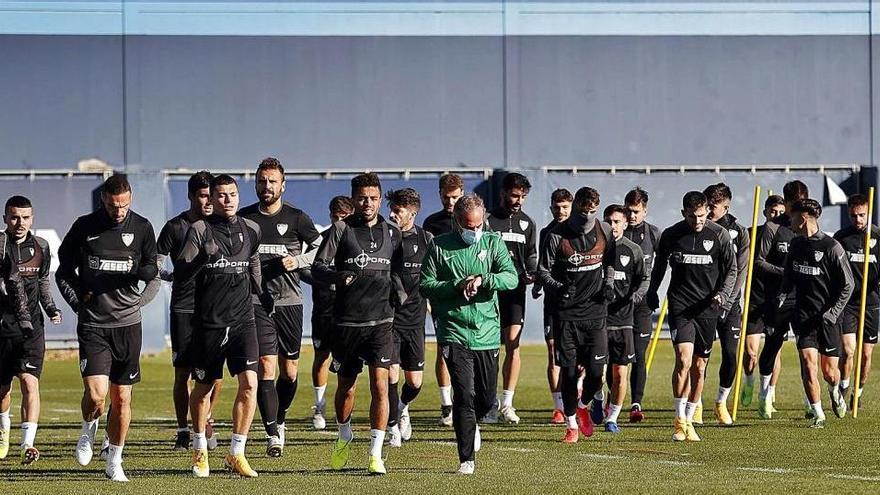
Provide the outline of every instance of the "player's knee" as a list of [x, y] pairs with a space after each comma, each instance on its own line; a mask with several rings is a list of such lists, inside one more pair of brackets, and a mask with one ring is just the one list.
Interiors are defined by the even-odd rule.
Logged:
[[[34, 376], [29, 374], [25, 374], [20, 377], [21, 390], [23, 396], [31, 396], [39, 394], [39, 380]], [[4, 396], [3, 395], [2, 390], [0, 390], [0, 397]]]

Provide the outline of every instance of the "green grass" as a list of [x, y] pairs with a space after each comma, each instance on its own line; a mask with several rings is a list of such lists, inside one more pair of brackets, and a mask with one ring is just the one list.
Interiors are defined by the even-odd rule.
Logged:
[[[366, 477], [368, 386], [360, 385], [355, 413], [356, 436], [349, 470], [334, 472], [327, 467], [335, 431], [311, 432], [309, 409], [313, 399], [308, 372], [301, 373], [299, 392], [288, 420], [288, 446], [282, 459], [266, 459], [263, 428], [256, 420], [247, 454], [260, 477], [251, 481], [234, 478], [220, 469], [227, 445], [211, 453], [212, 477], [204, 481], [189, 477], [189, 454], [172, 452], [174, 425], [170, 389], [172, 370], [168, 354], [143, 360], [143, 381], [134, 389], [134, 420], [125, 451], [125, 466], [132, 483], [111, 488], [121, 493], [277, 493], [405, 493], [506, 492], [521, 493], [602, 491], [679, 493], [734, 492], [764, 493], [778, 489], [819, 492], [835, 489], [848, 493], [880, 491], [877, 387], [868, 386], [860, 418], [837, 420], [830, 411], [827, 429], [812, 430], [803, 416], [794, 345], [785, 345], [783, 376], [777, 392], [779, 413], [772, 421], [760, 421], [753, 409], [741, 411], [736, 427], [723, 428], [712, 425], [711, 407], [717, 388], [717, 357], [713, 360], [704, 399], [707, 405], [701, 443], [675, 444], [670, 441], [672, 414], [669, 382], [672, 353], [669, 342], [661, 342], [644, 403], [648, 421], [629, 426], [623, 412], [619, 436], [601, 432], [572, 446], [560, 443], [563, 429], [547, 424], [551, 407], [544, 376], [545, 350], [536, 344], [523, 348], [524, 372], [514, 401], [524, 422], [517, 426], [485, 425], [483, 450], [477, 456], [477, 476], [459, 477], [451, 474], [458, 466], [452, 429], [436, 426], [438, 399], [433, 373], [427, 373], [425, 389], [412, 408], [415, 437], [401, 449], [387, 449], [389, 475], [379, 478]], [[81, 386], [76, 359], [47, 362], [42, 384], [43, 410], [37, 441], [43, 457], [30, 468], [19, 467], [16, 446], [20, 438], [14, 417], [11, 456], [0, 463], [2, 493], [81, 493], [111, 490], [103, 475], [103, 462], [96, 459], [90, 467], [80, 468], [73, 459], [73, 448], [79, 431]], [[234, 382], [227, 377], [221, 406], [216, 410], [222, 439], [227, 440]], [[310, 369], [311, 349], [305, 346], [302, 370]], [[16, 392], [12, 408], [16, 417], [19, 399]]]

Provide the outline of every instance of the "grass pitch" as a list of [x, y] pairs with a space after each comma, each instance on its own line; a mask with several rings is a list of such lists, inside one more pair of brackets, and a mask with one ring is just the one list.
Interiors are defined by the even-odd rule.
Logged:
[[[172, 371], [168, 354], [142, 360], [143, 381], [134, 388], [134, 420], [124, 454], [126, 472], [133, 482], [116, 486], [103, 479], [103, 463], [96, 455], [91, 467], [79, 467], [72, 456], [80, 425], [79, 403], [82, 391], [77, 360], [47, 361], [42, 382], [43, 411], [36, 443], [43, 457], [27, 469], [18, 465], [19, 395], [14, 393], [11, 455], [0, 463], [2, 493], [294, 493], [413, 493], [418, 494], [479, 492], [498, 493], [597, 492], [642, 493], [764, 493], [781, 489], [802, 492], [880, 493], [880, 402], [876, 386], [868, 384], [859, 418], [835, 419], [823, 388], [823, 399], [829, 418], [826, 430], [811, 430], [803, 417], [801, 389], [794, 346], [788, 342], [783, 349], [783, 374], [777, 393], [779, 414], [771, 421], [761, 421], [753, 408], [741, 410], [736, 427], [715, 427], [712, 406], [717, 389], [718, 355], [713, 360], [704, 396], [706, 425], [698, 428], [703, 442], [679, 444], [671, 442], [672, 406], [669, 387], [673, 352], [668, 342], [661, 342], [643, 402], [648, 420], [635, 426], [628, 423], [626, 410], [621, 415], [622, 432], [616, 436], [602, 431], [573, 445], [561, 444], [562, 427], [547, 424], [552, 407], [546, 384], [544, 346], [530, 345], [523, 348], [523, 372], [514, 402], [523, 421], [519, 426], [483, 425], [483, 449], [477, 456], [477, 475], [466, 477], [452, 475], [458, 466], [452, 429], [437, 426], [438, 396], [432, 370], [426, 374], [424, 390], [412, 407], [414, 438], [401, 449], [386, 448], [388, 476], [366, 476], [368, 440], [368, 385], [361, 382], [354, 417], [356, 438], [347, 470], [332, 472], [328, 466], [335, 430], [331, 411], [326, 432], [311, 431], [310, 408], [313, 401], [310, 379], [311, 347], [304, 346], [298, 394], [288, 418], [287, 447], [281, 459], [265, 457], [265, 434], [257, 417], [246, 453], [260, 477], [249, 481], [236, 478], [222, 470], [222, 456], [227, 452], [234, 381], [227, 376], [221, 404], [216, 411], [222, 445], [210, 455], [213, 472], [208, 480], [196, 480], [189, 475], [190, 454], [172, 451], [175, 426], [171, 395]], [[327, 397], [331, 397], [336, 381], [332, 375]], [[429, 363], [433, 362], [434, 345], [429, 345]]]

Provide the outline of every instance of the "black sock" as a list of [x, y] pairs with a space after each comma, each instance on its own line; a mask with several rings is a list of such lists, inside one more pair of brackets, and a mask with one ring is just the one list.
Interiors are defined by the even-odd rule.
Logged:
[[277, 396], [277, 417], [280, 424], [284, 424], [287, 412], [293, 401], [297, 391], [298, 379], [291, 381], [283, 377], [278, 379], [276, 384]]
[[401, 398], [400, 401], [405, 405], [407, 405], [414, 401], [420, 392], [421, 387], [415, 388], [411, 386], [405, 382], [402, 388]]
[[397, 425], [399, 417], [399, 400], [398, 383], [389, 383], [388, 386], [389, 416], [387, 424], [388, 428], [390, 428]]
[[441, 406], [441, 415], [445, 417], [446, 416], [450, 416], [448, 415], [452, 414], [453, 406], [449, 405], [450, 406]]
[[258, 381], [257, 401], [258, 406], [267, 435], [272, 436], [278, 436], [277, 417], [276, 417], [278, 401], [278, 397], [275, 390], [274, 381], [270, 380], [262, 380]]

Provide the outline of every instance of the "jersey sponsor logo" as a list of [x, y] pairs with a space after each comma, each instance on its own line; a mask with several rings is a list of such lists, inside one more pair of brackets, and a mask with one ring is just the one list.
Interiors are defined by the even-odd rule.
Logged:
[[276, 229], [278, 233], [282, 236], [287, 232], [288, 228], [288, 224], [284, 223], [279, 223], [277, 224], [276, 225]]
[[121, 233], [121, 238], [123, 242], [127, 247], [131, 245], [134, 239], [134, 234], [132, 233]]
[[776, 245], [777, 250], [781, 253], [788, 253], [789, 243], [787, 242], [778, 242]]
[[615, 269], [613, 279], [616, 280], [625, 280], [627, 279], [626, 274], [626, 272], [620, 271], [616, 271]]
[[33, 274], [39, 272], [40, 268], [40, 267], [31, 266], [19, 265], [18, 267], [18, 271], [23, 274]]
[[370, 255], [364, 252], [352, 258], [345, 259], [345, 263], [349, 264], [353, 264], [362, 269], [366, 267], [368, 264], [372, 263], [384, 265], [390, 265], [390, 259]]
[[673, 260], [680, 264], [691, 265], [709, 265], [713, 263], [712, 255], [691, 254], [679, 252], [675, 252], [673, 255]]
[[286, 245], [280, 244], [260, 244], [258, 248], [259, 254], [278, 255], [285, 256], [289, 254], [289, 252]]
[[206, 263], [205, 266], [210, 269], [218, 269], [235, 268], [239, 269], [249, 267], [249, 260], [237, 261], [231, 261], [227, 259], [222, 255], [218, 260], [210, 263]]
[[502, 240], [512, 242], [523, 244], [527, 243], [526, 242], [526, 237], [523, 233], [509, 232], [502, 232]]
[[520, 220], [519, 223], [520, 229], [525, 232], [528, 227], [528, 222], [524, 220]]
[[486, 258], [488, 253], [487, 252], [485, 249], [479, 252], [477, 256], [480, 261], [485, 261]]
[[588, 264], [598, 266], [602, 260], [603, 256], [603, 253], [595, 254], [575, 252], [568, 257], [567, 260], [570, 264], [576, 266]]
[[[863, 263], [865, 260], [865, 256], [862, 252], [857, 253], [849, 252], [849, 261], [853, 263]], [[869, 263], [876, 263], [877, 261], [876, 255], [872, 254], [869, 257]]]
[[714, 241], [710, 240], [703, 240], [702, 244], [705, 250], [708, 252], [714, 247]]
[[631, 259], [630, 256], [626, 255], [620, 255], [619, 259], [621, 266], [626, 267], [629, 263]]
[[93, 270], [105, 272], [126, 273], [132, 269], [133, 265], [133, 260], [130, 259], [126, 260], [110, 260], [104, 259], [94, 256], [88, 256], [88, 262], [89, 268]]
[[814, 276], [818, 276], [822, 274], [821, 268], [794, 262], [793, 264], [793, 268], [795, 272], [805, 275]]
[[824, 252], [822, 251], [814, 251], [814, 258], [816, 262], [818, 262], [822, 260], [824, 256]]
[[404, 267], [407, 268], [421, 268], [422, 264], [423, 263], [409, 262], [404, 262]]

